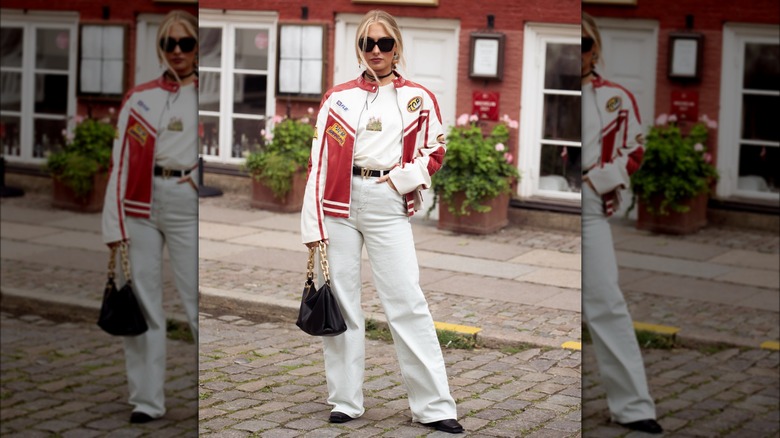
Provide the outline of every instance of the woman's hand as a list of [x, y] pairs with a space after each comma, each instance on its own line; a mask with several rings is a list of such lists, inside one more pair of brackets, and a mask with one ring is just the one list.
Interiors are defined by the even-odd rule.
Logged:
[[127, 243], [127, 240], [119, 240], [121, 241], [116, 241], [107, 243], [107, 245], [111, 250], [118, 248], [121, 244], [126, 243]]
[[182, 177], [178, 180], [177, 179], [177, 184], [188, 183], [189, 183], [192, 188], [196, 190], [196, 192], [198, 191], [198, 187], [197, 186], [194, 182], [191, 176], [189, 174]]
[[[389, 173], [386, 174], [377, 179], [376, 183], [388, 183], [393, 190], [400, 194], [398, 191], [390, 178]], [[397, 162], [391, 169], [391, 170], [396, 167], [398, 166]]]

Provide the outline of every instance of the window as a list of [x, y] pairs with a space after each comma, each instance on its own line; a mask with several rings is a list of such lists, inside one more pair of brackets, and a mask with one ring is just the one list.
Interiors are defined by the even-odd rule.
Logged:
[[125, 77], [125, 65], [124, 61], [125, 45], [125, 28], [121, 26], [85, 25], [81, 27], [79, 91], [84, 94], [123, 95], [125, 91], [124, 81]]
[[276, 14], [243, 12], [222, 14], [201, 10], [199, 22], [200, 57], [199, 98], [199, 133], [201, 140], [201, 152], [207, 161], [240, 164], [245, 156], [258, 148], [263, 130], [275, 111], [273, 94], [275, 61]]
[[718, 197], [736, 197], [760, 202], [766, 200], [777, 206], [780, 190], [780, 169], [777, 165], [780, 160], [780, 129], [776, 121], [777, 108], [780, 104], [780, 91], [777, 86], [780, 80], [780, 32], [776, 26], [748, 25], [725, 25], [724, 36], [721, 93], [721, 109], [718, 136], [718, 169], [721, 177], [717, 187]]
[[61, 147], [64, 143], [64, 134], [68, 128], [68, 121], [75, 113], [75, 72], [77, 15], [73, 13], [45, 14], [37, 13], [22, 14], [16, 11], [4, 10], [0, 24], [0, 45], [2, 49], [0, 59], [0, 143], [5, 157], [10, 161], [42, 163], [48, 153]]
[[518, 189], [521, 197], [536, 197], [563, 200], [579, 200], [581, 183], [581, 133], [580, 30], [577, 26], [529, 25], [525, 28], [523, 92], [520, 141], [520, 169], [522, 176]]
[[300, 97], [307, 97], [317, 102], [321, 100], [324, 84], [324, 65], [323, 58], [325, 50], [323, 40], [326, 28], [321, 25], [280, 25], [279, 75], [278, 94]]

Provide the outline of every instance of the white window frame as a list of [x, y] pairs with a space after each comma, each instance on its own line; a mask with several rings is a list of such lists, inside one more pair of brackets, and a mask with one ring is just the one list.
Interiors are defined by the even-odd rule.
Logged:
[[[37, 164], [42, 164], [46, 162], [46, 157], [33, 157], [34, 130], [34, 119], [65, 120], [68, 131], [72, 131], [74, 118], [76, 111], [77, 62], [79, 34], [78, 30], [79, 14], [75, 12], [60, 12], [30, 11], [24, 13], [18, 10], [0, 9], [0, 27], [19, 27], [24, 28], [22, 68], [21, 111], [3, 111], [2, 115], [20, 117], [20, 156], [6, 155], [7, 162], [21, 162]], [[36, 30], [40, 28], [66, 29], [70, 32], [69, 43], [68, 86], [66, 110], [66, 115], [36, 114], [34, 110], [35, 84], [35, 70]], [[47, 70], [41, 70], [37, 72], [46, 74]], [[60, 74], [61, 70], [51, 71]]]
[[[222, 64], [221, 68], [199, 66], [200, 73], [211, 72], [220, 74], [220, 111], [199, 111], [199, 115], [219, 117], [219, 155], [215, 157], [210, 155], [203, 155], [205, 161], [239, 165], [244, 163], [245, 159], [231, 157], [233, 127], [232, 122], [234, 117], [232, 109], [234, 90], [234, 74], [247, 73], [244, 69], [234, 69], [235, 29], [264, 29], [268, 31], [269, 41], [267, 74], [266, 115], [243, 115], [238, 118], [251, 120], [270, 121], [275, 114], [276, 98], [275, 94], [276, 74], [276, 61], [278, 14], [274, 12], [258, 11], [227, 11], [207, 9], [199, 9], [199, 27], [218, 27], [222, 29]], [[254, 69], [248, 73], [256, 73]]]
[[[581, 141], [542, 140], [545, 68], [546, 60], [546, 47], [548, 43], [580, 44], [581, 28], [577, 25], [526, 23], [524, 30], [523, 66], [520, 131], [519, 136], [519, 147], [518, 168], [521, 173], [521, 178], [517, 188], [517, 195], [522, 198], [544, 198], [556, 201], [573, 202], [580, 206], [581, 198], [580, 193], [545, 190], [539, 190], [541, 148], [543, 144], [581, 148]], [[556, 93], [581, 96], [581, 90]]]
[[[159, 61], [156, 50], [158, 42], [153, 40], [149, 42], [147, 35], [149, 28], [154, 28], [158, 29], [165, 16], [164, 14], [140, 13], [137, 18], [136, 31], [135, 66], [134, 84], [138, 85], [161, 76], [165, 70]], [[152, 71], [157, 73], [152, 75]]]
[[[780, 29], [775, 25], [728, 23], [723, 27], [723, 43], [720, 92], [720, 109], [718, 131], [718, 154], [717, 167], [720, 177], [716, 187], [716, 197], [721, 198], [740, 198], [752, 201], [768, 202], [774, 205], [780, 205], [777, 193], [765, 193], [738, 189], [740, 143], [741, 135], [744, 58], [744, 51], [746, 43], [777, 43], [780, 38]], [[764, 141], [754, 141], [750, 144], [772, 147], [780, 147], [780, 142]]]

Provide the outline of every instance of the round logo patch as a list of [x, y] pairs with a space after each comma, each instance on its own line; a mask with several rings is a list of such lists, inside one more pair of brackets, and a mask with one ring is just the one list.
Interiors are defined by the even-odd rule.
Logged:
[[620, 97], [619, 96], [615, 96], [611, 98], [610, 98], [606, 104], [606, 108], [608, 112], [613, 112], [617, 110], [621, 107], [622, 101]]
[[407, 104], [407, 108], [408, 112], [414, 112], [418, 110], [421, 107], [422, 101], [421, 97], [418, 96], [411, 99], [410, 100]]

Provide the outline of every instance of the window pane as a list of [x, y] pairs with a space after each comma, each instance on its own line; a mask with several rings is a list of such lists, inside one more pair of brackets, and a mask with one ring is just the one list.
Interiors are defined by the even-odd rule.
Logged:
[[56, 120], [34, 119], [34, 136], [33, 157], [39, 158], [43, 158], [51, 152], [60, 150], [64, 144], [63, 133], [66, 128], [66, 120]]
[[581, 96], [544, 95], [544, 105], [543, 138], [555, 140], [581, 141]]
[[0, 64], [4, 67], [22, 67], [23, 28], [18, 28], [4, 27], [0, 29]]
[[266, 70], [268, 67], [268, 51], [269, 41], [268, 30], [262, 29], [236, 29], [235, 59], [235, 69], [245, 69]]
[[570, 147], [547, 145], [542, 145], [540, 168], [540, 172], [539, 189], [566, 192], [581, 192], [581, 148], [577, 147]]
[[234, 91], [234, 99], [233, 112], [254, 115], [266, 115], [266, 101], [267, 79], [266, 75], [257, 75], [235, 74]]
[[47, 69], [68, 70], [68, 66], [70, 39], [70, 32], [66, 29], [46, 29], [38, 28], [36, 35], [36, 63], [35, 65], [37, 69]]
[[776, 118], [778, 105], [780, 105], [780, 97], [773, 96], [743, 95], [742, 139], [780, 141], [780, 127], [778, 126]]
[[219, 156], [219, 117], [211, 116], [199, 116], [199, 135], [201, 151], [204, 156]]
[[199, 66], [221, 68], [222, 28], [199, 28]]
[[2, 144], [2, 150], [4, 155], [9, 156], [20, 156], [20, 118], [11, 116], [2, 116], [0, 119], [0, 144]]
[[68, 80], [68, 76], [60, 74], [35, 74], [35, 100], [34, 113], [59, 114], [66, 114], [67, 104]]
[[220, 83], [221, 77], [220, 73], [208, 72], [202, 72], [199, 77], [199, 82], [198, 86], [199, 94], [199, 109], [206, 111], [220, 111]]
[[579, 49], [579, 45], [555, 43], [547, 44], [546, 56], [545, 79], [544, 85], [545, 89], [576, 90], [581, 90], [581, 54]]
[[236, 158], [245, 158], [249, 153], [259, 151], [260, 146], [261, 130], [265, 129], [266, 125], [264, 120], [233, 119], [233, 140], [231, 146], [231, 157]]
[[779, 82], [780, 84], [780, 45], [776, 44], [770, 44], [748, 43], [745, 47], [744, 82], [744, 88], [749, 89], [776, 90]]
[[776, 147], [770, 147], [741, 145], [740, 149], [739, 166], [739, 172], [738, 189], [761, 192], [771, 192], [780, 193], [780, 166], [776, 165], [780, 162], [780, 148]]
[[10, 111], [21, 111], [21, 89], [22, 73], [2, 72], [0, 75], [0, 109]]

